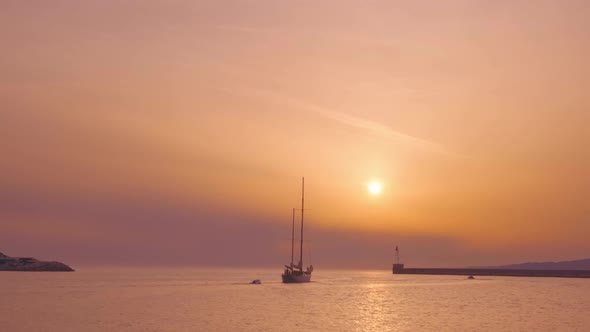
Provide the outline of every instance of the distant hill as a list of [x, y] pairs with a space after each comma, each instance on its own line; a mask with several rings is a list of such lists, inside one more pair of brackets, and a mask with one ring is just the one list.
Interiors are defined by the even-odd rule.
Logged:
[[10, 257], [0, 253], [0, 271], [74, 271], [72, 268], [60, 262], [50, 261], [40, 261], [34, 258], [30, 257]]
[[529, 262], [525, 263], [508, 265], [501, 266], [485, 267], [481, 268], [508, 269], [517, 269], [540, 270], [590, 270], [590, 257], [589, 259], [555, 262]]

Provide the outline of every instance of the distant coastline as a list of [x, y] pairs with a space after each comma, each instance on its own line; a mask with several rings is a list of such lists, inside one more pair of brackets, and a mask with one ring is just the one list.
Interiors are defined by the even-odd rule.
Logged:
[[0, 252], [0, 271], [17, 271], [40, 272], [71, 272], [75, 270], [63, 263], [54, 261], [40, 261], [34, 258], [30, 257], [11, 257], [4, 254]]
[[567, 261], [551, 262], [531, 262], [499, 266], [474, 267], [474, 268], [485, 269], [515, 269], [538, 270], [590, 270], [590, 258], [586, 259], [576, 260]]

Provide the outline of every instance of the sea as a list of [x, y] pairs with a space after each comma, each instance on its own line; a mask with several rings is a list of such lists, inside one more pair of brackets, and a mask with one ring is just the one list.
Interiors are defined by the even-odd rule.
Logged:
[[[280, 276], [282, 269], [242, 268], [155, 268], [85, 267], [71, 273], [45, 272], [0, 272], [0, 331], [496, 331], [590, 331], [590, 279], [506, 277], [477, 277], [474, 281], [462, 276], [393, 275], [390, 271], [324, 270], [316, 268], [311, 282], [306, 284], [282, 284]], [[253, 279], [261, 279], [261, 285], [249, 284]]]

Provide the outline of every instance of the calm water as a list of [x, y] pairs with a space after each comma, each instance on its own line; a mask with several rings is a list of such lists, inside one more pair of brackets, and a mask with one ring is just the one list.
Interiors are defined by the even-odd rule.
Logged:
[[[280, 284], [280, 270], [250, 269], [148, 269], [82, 268], [74, 273], [0, 273], [0, 331], [590, 331], [590, 279], [483, 277], [471, 281], [459, 276], [393, 276], [387, 271], [329, 271], [318, 269], [314, 272], [314, 282], [307, 284]], [[263, 285], [248, 285], [249, 280], [261, 278]]]

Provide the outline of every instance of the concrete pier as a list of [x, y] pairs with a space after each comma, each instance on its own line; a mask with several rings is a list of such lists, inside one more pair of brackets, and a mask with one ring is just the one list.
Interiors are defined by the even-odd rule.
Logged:
[[486, 276], [500, 276], [523, 277], [549, 277], [572, 278], [590, 278], [590, 270], [543, 270], [521, 269], [483, 269], [461, 268], [405, 268], [403, 264], [393, 264], [392, 273], [395, 274], [410, 274], [433, 275], [443, 275]]

